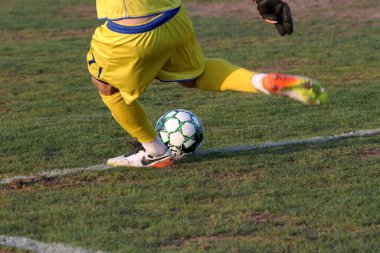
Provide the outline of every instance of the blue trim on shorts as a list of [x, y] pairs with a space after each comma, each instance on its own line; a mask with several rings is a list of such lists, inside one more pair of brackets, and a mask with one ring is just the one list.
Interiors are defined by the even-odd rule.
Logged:
[[171, 19], [179, 12], [180, 8], [181, 7], [177, 7], [177, 8], [166, 11], [161, 14], [150, 22], [146, 24], [134, 26], [126, 26], [118, 24], [110, 20], [108, 20], [107, 25], [108, 28], [113, 31], [118, 33], [125, 34], [137, 34], [147, 32], [152, 30], [160, 26], [165, 23]]

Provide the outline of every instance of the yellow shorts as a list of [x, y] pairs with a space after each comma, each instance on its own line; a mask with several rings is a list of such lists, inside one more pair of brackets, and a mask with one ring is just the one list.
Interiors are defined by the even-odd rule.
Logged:
[[158, 79], [162, 81], [183, 81], [195, 79], [203, 73], [205, 66], [203, 54], [200, 46], [196, 38], [192, 24], [183, 6], [170, 10], [162, 14], [145, 24], [134, 26], [122, 26], [111, 21], [108, 21], [104, 24], [96, 29], [91, 42], [91, 47], [88, 53], [87, 58], [88, 68], [91, 75], [97, 79], [110, 84], [120, 90], [127, 104], [131, 103], [140, 96], [140, 95], [154, 79]]

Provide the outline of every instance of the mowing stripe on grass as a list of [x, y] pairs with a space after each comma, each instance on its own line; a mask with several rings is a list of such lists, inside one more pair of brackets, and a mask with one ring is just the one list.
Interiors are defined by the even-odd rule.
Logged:
[[61, 244], [52, 243], [52, 244], [40, 242], [34, 240], [29, 238], [23, 237], [16, 237], [0, 235], [0, 245], [22, 249], [29, 250], [38, 253], [104, 253], [101, 251], [93, 251], [85, 249], [79, 248], [75, 248]]
[[[305, 144], [320, 143], [346, 138], [361, 137], [372, 136], [380, 134], [380, 127], [379, 129], [367, 130], [361, 130], [345, 133], [339, 135], [327, 136], [315, 137], [306, 139], [298, 140], [294, 140], [275, 142], [269, 142], [256, 145], [246, 146], [239, 146], [220, 148], [216, 149], [202, 150], [197, 152], [197, 155], [206, 155], [220, 153], [226, 153], [243, 151], [247, 151], [266, 148], [285, 146], [290, 145]], [[41, 178], [51, 178], [88, 171], [100, 171], [110, 169], [112, 166], [101, 164], [103, 165], [97, 165], [84, 168], [60, 169], [38, 173], [34, 175], [27, 175], [29, 176], [22, 175], [4, 179], [0, 180], [0, 185], [4, 185], [9, 184], [15, 182], [19, 180], [32, 182]]]

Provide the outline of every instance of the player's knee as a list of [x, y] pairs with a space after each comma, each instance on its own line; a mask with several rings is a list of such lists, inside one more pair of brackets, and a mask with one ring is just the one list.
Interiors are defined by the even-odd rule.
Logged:
[[93, 84], [99, 91], [102, 95], [106, 95], [107, 96], [112, 95], [118, 92], [119, 92], [119, 90], [111, 85], [109, 84], [98, 80], [93, 77], [92, 76], [91, 80]]
[[195, 80], [190, 80], [192, 81], [181, 82], [179, 82], [177, 83], [184, 87], [189, 88], [196, 88], [196, 84]]

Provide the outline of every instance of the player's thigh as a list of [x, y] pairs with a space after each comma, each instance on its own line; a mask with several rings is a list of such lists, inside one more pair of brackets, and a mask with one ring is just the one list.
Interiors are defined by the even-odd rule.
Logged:
[[109, 84], [96, 79], [97, 78], [91, 77], [91, 80], [93, 84], [99, 91], [102, 95], [104, 95], [109, 96], [114, 94], [118, 92], [119, 92], [119, 90], [111, 85]]
[[[175, 18], [163, 26], [162, 29], [167, 38], [175, 42], [172, 47], [170, 56], [158, 74], [158, 79], [164, 81], [173, 81], [188, 82], [197, 78], [203, 73], [205, 65], [202, 49], [195, 35], [194, 28], [183, 6]], [[177, 31], [174, 34], [173, 31]]]
[[[158, 73], [169, 57], [169, 52], [161, 47], [157, 46], [155, 30], [150, 31], [142, 34], [120, 34], [106, 29], [108, 28], [103, 26], [95, 32], [87, 57], [88, 69], [92, 77], [101, 82], [109, 84], [116, 89], [122, 91], [123, 97], [127, 104], [129, 104], [136, 100], [147, 87], [156, 77]], [[104, 88], [102, 85], [95, 81], [97, 87]]]

